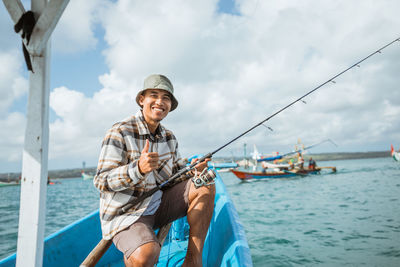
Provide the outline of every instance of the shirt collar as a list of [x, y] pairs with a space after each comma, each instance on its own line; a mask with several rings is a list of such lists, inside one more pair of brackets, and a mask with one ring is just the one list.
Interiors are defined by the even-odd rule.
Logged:
[[[136, 119], [137, 117], [137, 122], [139, 135], [147, 135], [152, 136], [151, 132], [150, 132], [141, 109], [135, 115]], [[164, 137], [166, 136], [166, 132], [164, 127], [160, 124], [159, 125], [155, 133], [155, 137]]]

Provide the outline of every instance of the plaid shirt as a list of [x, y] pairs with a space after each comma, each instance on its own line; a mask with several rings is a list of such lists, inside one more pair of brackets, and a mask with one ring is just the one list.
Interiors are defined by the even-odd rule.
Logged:
[[[150, 190], [165, 181], [171, 176], [177, 172], [180, 168], [184, 167], [186, 162], [182, 160], [178, 151], [178, 144], [176, 139], [172, 132], [166, 129], [161, 124], [157, 129], [155, 136], [151, 134], [144, 119], [142, 112], [140, 110], [137, 114], [115, 124], [107, 133], [103, 141], [97, 169], [97, 173], [94, 179], [94, 185], [100, 192], [100, 215], [103, 237], [106, 240], [111, 239], [115, 234], [128, 227], [138, 219], [146, 209], [150, 202], [151, 198], [150, 196], [132, 208], [122, 215], [117, 214], [125, 204], [140, 196], [146, 191]], [[150, 152], [158, 152], [159, 156], [159, 168], [149, 173], [143, 175], [139, 172], [138, 161], [145, 144], [147, 138], [150, 143]], [[186, 176], [181, 178], [182, 181]]]

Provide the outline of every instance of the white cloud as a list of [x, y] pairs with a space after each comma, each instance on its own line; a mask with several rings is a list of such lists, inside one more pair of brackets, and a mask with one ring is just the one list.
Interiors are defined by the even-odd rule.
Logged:
[[99, 16], [106, 3], [105, 0], [87, 0], [83, 1], [75, 0], [71, 0], [67, 6], [55, 29], [52, 37], [54, 50], [57, 52], [70, 53], [94, 49], [98, 41], [95, 35], [95, 24], [99, 22]]
[[26, 79], [19, 74], [21, 70], [21, 64], [20, 59], [17, 55], [17, 51], [12, 50], [9, 52], [4, 52], [0, 51], [0, 78], [0, 108], [1, 118], [6, 113], [14, 101], [20, 97], [27, 93], [28, 88], [28, 84]]
[[24, 136], [24, 132], [26, 121], [25, 116], [18, 112], [13, 112], [8, 114], [5, 118], [1, 117], [0, 120], [0, 144], [2, 153], [0, 153], [0, 161], [6, 164], [10, 162], [16, 162], [21, 161], [22, 157], [22, 152]]
[[106, 129], [110, 127], [122, 116], [128, 116], [133, 111], [129, 109], [129, 97], [127, 97], [127, 93], [123, 91], [118, 94], [106, 88], [95, 94], [93, 98], [88, 98], [82, 93], [63, 87], [55, 88], [50, 95], [50, 106], [55, 112], [60, 117], [50, 124], [50, 140], [49, 159], [55, 159], [65, 157], [69, 157], [73, 158], [77, 156], [83, 159], [90, 159], [91, 164], [96, 163], [102, 139]]

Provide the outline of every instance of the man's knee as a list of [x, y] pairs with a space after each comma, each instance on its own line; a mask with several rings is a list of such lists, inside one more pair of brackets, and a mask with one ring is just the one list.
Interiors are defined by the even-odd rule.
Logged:
[[191, 184], [190, 197], [188, 198], [192, 201], [196, 199], [199, 200], [201, 200], [206, 202], [213, 203], [214, 201], [215, 195], [216, 193], [215, 184], [207, 185], [209, 186], [204, 186], [197, 188], [195, 188], [194, 184]]
[[126, 266], [153, 266], [157, 263], [160, 251], [160, 246], [158, 243], [154, 242], [150, 242], [141, 246], [134, 251], [125, 262]]
[[208, 197], [210, 201], [214, 201], [215, 196], [216, 192], [215, 184], [211, 184], [213, 185], [205, 186], [204, 186], [206, 190], [205, 189], [204, 195], [205, 193]]

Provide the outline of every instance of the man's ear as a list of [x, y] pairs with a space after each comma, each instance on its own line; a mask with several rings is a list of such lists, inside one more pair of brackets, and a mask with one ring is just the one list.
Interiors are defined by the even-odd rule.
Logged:
[[145, 95], [141, 94], [139, 96], [139, 104], [142, 108], [143, 106], [144, 96]]

